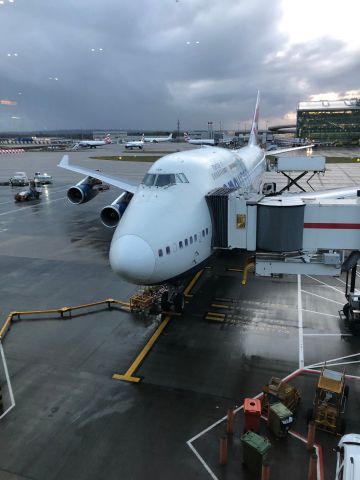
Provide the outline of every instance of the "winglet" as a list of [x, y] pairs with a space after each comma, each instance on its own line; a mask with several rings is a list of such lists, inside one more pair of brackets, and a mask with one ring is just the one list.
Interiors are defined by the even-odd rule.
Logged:
[[64, 155], [61, 160], [59, 164], [57, 165], [60, 167], [65, 167], [69, 165], [69, 157], [68, 155]]
[[250, 145], [258, 145], [259, 141], [258, 140], [258, 125], [259, 111], [260, 95], [260, 91], [258, 91], [257, 96], [256, 106], [255, 109], [253, 121], [251, 130], [248, 143]]

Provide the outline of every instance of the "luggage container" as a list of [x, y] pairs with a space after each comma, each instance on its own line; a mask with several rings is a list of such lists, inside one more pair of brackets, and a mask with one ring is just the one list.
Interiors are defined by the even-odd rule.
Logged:
[[244, 398], [244, 412], [245, 424], [244, 431], [250, 431], [259, 432], [260, 428], [261, 408], [261, 401], [258, 399], [248, 398]]
[[269, 410], [268, 425], [270, 430], [275, 436], [280, 437], [285, 437], [293, 422], [293, 415], [291, 411], [284, 405], [280, 402], [278, 402], [272, 405], [271, 405]]
[[262, 463], [268, 459], [269, 451], [271, 447], [271, 443], [265, 438], [252, 431], [248, 431], [241, 437], [242, 451], [242, 461], [244, 466], [251, 472], [259, 477], [261, 475]]

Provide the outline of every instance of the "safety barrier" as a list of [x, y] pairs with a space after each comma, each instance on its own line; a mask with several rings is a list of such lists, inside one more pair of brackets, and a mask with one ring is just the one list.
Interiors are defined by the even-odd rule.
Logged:
[[40, 310], [24, 311], [13, 311], [9, 313], [5, 321], [0, 330], [0, 341], [3, 341], [10, 327], [10, 325], [14, 320], [15, 316], [19, 321], [21, 318], [21, 316], [40, 315], [47, 314], [54, 314], [59, 313], [61, 318], [64, 318], [64, 314], [69, 314], [69, 318], [71, 318], [71, 312], [78, 310], [92, 307], [100, 305], [106, 304], [110, 310], [111, 305], [117, 305], [126, 311], [130, 311], [130, 303], [110, 298], [107, 299], [103, 300], [75, 306], [70, 306], [53, 309]]

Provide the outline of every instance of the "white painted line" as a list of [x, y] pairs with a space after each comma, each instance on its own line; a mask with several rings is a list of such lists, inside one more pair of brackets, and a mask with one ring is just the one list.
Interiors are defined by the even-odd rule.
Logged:
[[[356, 360], [358, 361], [342, 362], [334, 363], [330, 363], [326, 362], [326, 367], [329, 367], [343, 365], [348, 365], [360, 363], [360, 360]], [[324, 364], [318, 366], [325, 366], [325, 362]]]
[[11, 403], [10, 407], [0, 416], [0, 420], [12, 410], [15, 406], [15, 401], [13, 392], [11, 384], [7, 366], [5, 357], [3, 349], [2, 343], [0, 340], [0, 351], [3, 364], [7, 383], [8, 386]]
[[305, 333], [304, 336], [325, 336], [342, 337], [353, 337], [353, 335], [351, 334], [346, 334], [348, 333], [340, 334], [342, 333], [337, 334], [317, 333]]
[[304, 312], [306, 312], [316, 314], [328, 316], [337, 318], [338, 320], [339, 316], [339, 315], [330, 314], [328, 313], [320, 312], [304, 309], [301, 310]]
[[301, 285], [301, 275], [299, 274], [297, 275], [298, 287], [298, 306], [297, 304], [298, 312], [298, 319], [299, 341], [299, 367], [300, 369], [304, 367], [304, 349], [303, 328], [302, 307]]
[[345, 304], [342, 302], [338, 302], [328, 298], [315, 294], [314, 293], [303, 290], [302, 291], [302, 292], [322, 299], [330, 302], [335, 303], [342, 306]]
[[218, 478], [212, 471], [201, 456], [197, 451], [190, 441], [188, 441], [187, 444], [189, 447], [197, 457], [207, 471], [213, 479], [214, 480], [218, 480]]
[[[35, 204], [31, 204], [33, 205], [24, 206], [17, 208], [17, 209], [1, 213], [0, 212], [0, 216], [8, 215], [8, 214], [25, 211], [26, 210], [35, 206]], [[68, 198], [66, 197], [62, 197], [60, 198], [48, 201], [42, 202], [42, 205], [46, 205], [62, 200]], [[38, 205], [37, 203], [36, 205]]]
[[319, 280], [314, 277], [313, 277], [309, 275], [305, 275], [309, 278], [315, 281], [316, 281], [322, 285], [334, 290], [342, 295], [344, 295], [344, 292], [338, 289], [337, 288], [325, 283], [325, 282]]

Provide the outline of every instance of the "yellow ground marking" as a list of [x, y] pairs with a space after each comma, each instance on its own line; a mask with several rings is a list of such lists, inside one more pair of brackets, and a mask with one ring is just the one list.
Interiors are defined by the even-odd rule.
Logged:
[[222, 318], [226, 317], [224, 316], [226, 315], [222, 313], [218, 313], [209, 311], [206, 315], [216, 316]]
[[109, 309], [111, 304], [116, 304], [121, 306], [125, 311], [130, 311], [130, 304], [119, 300], [115, 300], [111, 298], [107, 299], [103, 300], [75, 306], [66, 307], [62, 307], [54, 309], [39, 310], [19, 311], [13, 311], [9, 313], [5, 321], [0, 330], [0, 340], [3, 340], [9, 328], [11, 322], [13, 321], [14, 317], [18, 317], [20, 319], [21, 316], [50, 314], [59, 313], [62, 318], [64, 314], [76, 310], [104, 304], [108, 304]]
[[198, 281], [204, 270], [203, 268], [202, 270], [201, 270], [195, 274], [195, 275], [185, 289], [183, 293], [185, 297], [191, 297], [193, 296], [190, 292], [196, 283]]
[[134, 377], [133, 375], [143, 361], [146, 356], [149, 352], [152, 347], [169, 322], [172, 316], [166, 316], [165, 318], [156, 330], [148, 342], [137, 357], [125, 374], [119, 374], [115, 373], [112, 377], [113, 379], [127, 381], [137, 383], [141, 381], [141, 377]]
[[228, 268], [225, 270], [232, 272], [243, 272], [244, 270], [240, 268]]
[[219, 322], [223, 322], [225, 321], [225, 317], [217, 317], [208, 315], [204, 318], [207, 320]]
[[231, 307], [228, 305], [219, 304], [213, 303], [215, 304], [211, 304], [211, 307], [220, 308], [228, 309]]

